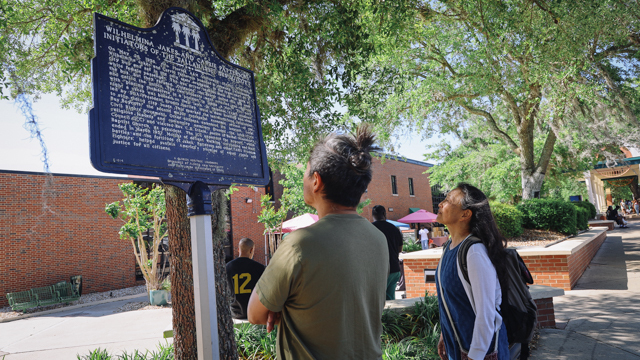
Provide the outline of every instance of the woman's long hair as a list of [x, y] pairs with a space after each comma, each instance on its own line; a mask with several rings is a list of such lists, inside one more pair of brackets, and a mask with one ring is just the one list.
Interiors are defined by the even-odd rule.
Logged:
[[507, 245], [507, 241], [499, 231], [489, 205], [489, 202], [485, 194], [477, 188], [467, 183], [459, 183], [457, 187], [463, 194], [461, 202], [461, 206], [463, 210], [469, 209], [473, 213], [469, 224], [471, 234], [480, 239], [487, 249], [488, 255], [497, 272], [498, 278], [502, 281], [504, 278], [506, 270], [504, 264], [505, 254], [504, 250]]

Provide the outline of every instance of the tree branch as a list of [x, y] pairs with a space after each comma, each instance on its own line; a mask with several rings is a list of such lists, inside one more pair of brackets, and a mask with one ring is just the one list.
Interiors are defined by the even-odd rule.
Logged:
[[508, 134], [498, 128], [497, 123], [490, 112], [475, 108], [461, 101], [456, 101], [459, 105], [472, 114], [484, 117], [493, 133], [499, 138], [503, 140], [517, 155], [521, 156], [521, 150], [518, 146]]
[[549, 164], [551, 157], [553, 153], [555, 143], [557, 138], [555, 132], [551, 128], [548, 134], [541, 154], [537, 165], [535, 171], [540, 173], [545, 174]]

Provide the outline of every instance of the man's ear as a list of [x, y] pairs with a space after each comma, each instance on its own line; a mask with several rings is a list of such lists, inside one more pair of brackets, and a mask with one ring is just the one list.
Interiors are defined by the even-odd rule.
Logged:
[[313, 175], [313, 181], [312, 186], [313, 192], [319, 192], [323, 190], [324, 186], [324, 184], [318, 172], [314, 172]]

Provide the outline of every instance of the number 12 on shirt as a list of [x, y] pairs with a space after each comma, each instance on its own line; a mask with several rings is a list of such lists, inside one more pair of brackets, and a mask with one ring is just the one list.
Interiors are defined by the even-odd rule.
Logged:
[[[251, 280], [251, 274], [249, 273], [244, 273], [240, 274], [237, 274], [232, 277], [234, 281], [234, 290], [235, 294], [242, 294], [251, 293], [252, 289], [247, 289], [245, 288]], [[239, 279], [245, 279], [241, 286], [239, 286]]]

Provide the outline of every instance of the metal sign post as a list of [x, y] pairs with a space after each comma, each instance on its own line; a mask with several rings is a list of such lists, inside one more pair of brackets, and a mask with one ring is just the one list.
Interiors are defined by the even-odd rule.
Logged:
[[219, 348], [216, 303], [215, 280], [212, 237], [211, 218], [212, 213], [211, 192], [208, 186], [201, 181], [197, 181], [189, 188], [187, 201], [188, 209], [188, 216], [190, 217], [193, 271], [195, 310], [198, 354], [198, 360], [219, 359]]

